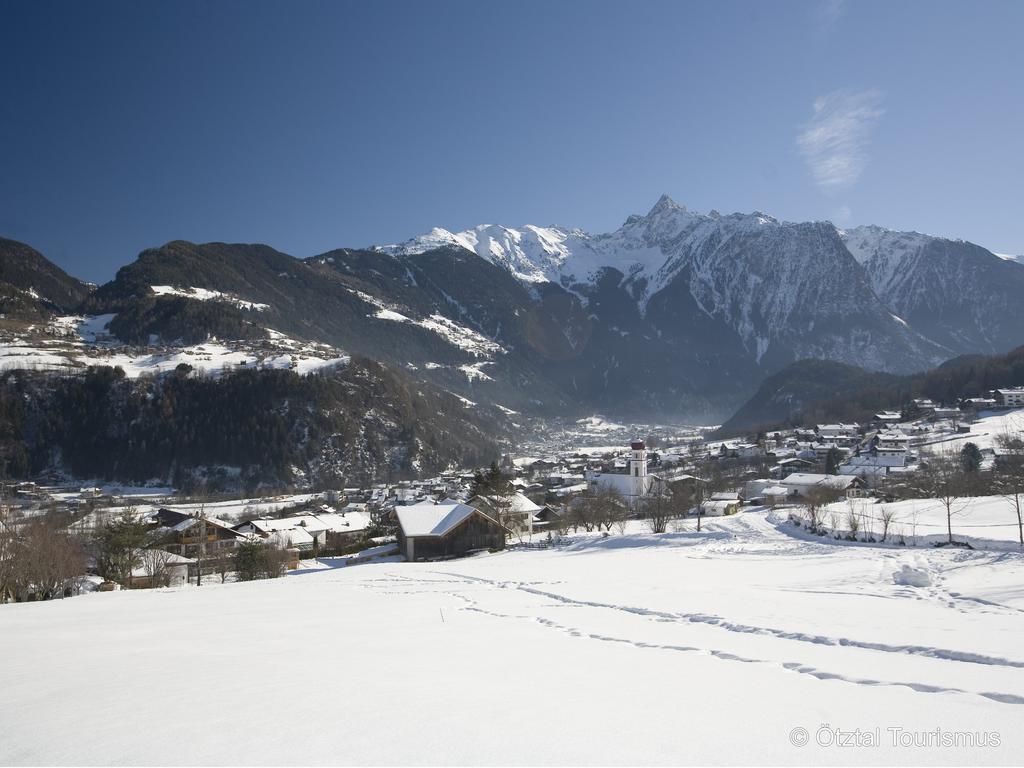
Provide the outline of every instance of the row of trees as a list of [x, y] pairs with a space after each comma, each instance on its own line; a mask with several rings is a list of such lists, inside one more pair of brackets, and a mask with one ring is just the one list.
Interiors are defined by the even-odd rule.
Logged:
[[[954, 522], [968, 512], [972, 497], [997, 495], [1005, 498], [1015, 523], [1020, 546], [1024, 549], [1024, 441], [1017, 437], [998, 439], [1001, 448], [1000, 455], [989, 469], [983, 469], [983, 454], [976, 444], [968, 442], [958, 451], [952, 451], [926, 457], [917, 471], [910, 475], [889, 475], [880, 489], [890, 499], [934, 499], [944, 512], [946, 544], [956, 544]], [[894, 512], [883, 504], [879, 513], [873, 519], [850, 508], [842, 520], [832, 506], [843, 495], [824, 489], [815, 489], [805, 495], [802, 501], [805, 525], [813, 532], [823, 535], [827, 532], [826, 515], [831, 521], [831, 530], [838, 535], [840, 523], [845, 523], [845, 538], [875, 541], [875, 522], [879, 525], [881, 542], [891, 537], [902, 540], [902, 530], [894, 526]]]
[[[621, 534], [630, 520], [645, 520], [653, 533], [664, 533], [672, 520], [684, 517], [697, 501], [693, 486], [682, 484], [670, 485], [659, 481], [646, 498], [628, 501], [615, 489], [603, 486], [591, 491], [569, 505], [563, 525], [570, 528], [575, 532], [581, 528], [585, 531], [611, 531], [614, 526]], [[696, 529], [700, 530], [701, 518], [698, 512]]]
[[1019, 543], [1024, 549], [1024, 445], [1018, 437], [1003, 438], [999, 441], [1003, 450], [989, 471], [982, 471], [982, 453], [974, 443], [967, 442], [959, 453], [949, 453], [928, 458], [916, 479], [916, 487], [911, 487], [922, 495], [937, 499], [944, 509], [947, 526], [947, 543], [954, 544], [953, 519], [967, 511], [970, 496], [998, 494], [1007, 500], [1016, 517]]
[[[0, 508], [0, 603], [10, 601], [47, 600], [77, 593], [87, 572], [93, 571], [104, 579], [131, 589], [141, 572], [149, 586], [169, 586], [171, 577], [170, 568], [174, 556], [161, 547], [166, 543], [160, 533], [150, 530], [141, 515], [131, 508], [102, 524], [92, 535], [76, 535], [67, 530], [67, 520], [56, 514], [46, 514], [26, 522], [15, 523], [4, 510]], [[288, 558], [286, 551], [272, 542], [248, 541], [233, 549], [198, 553], [190, 567], [198, 585], [204, 574], [217, 576], [223, 584], [233, 571], [239, 581], [278, 577], [284, 573]]]

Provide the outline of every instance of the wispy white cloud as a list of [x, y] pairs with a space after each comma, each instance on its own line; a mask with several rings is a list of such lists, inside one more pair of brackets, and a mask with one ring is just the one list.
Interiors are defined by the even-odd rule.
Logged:
[[797, 136], [798, 148], [805, 159], [818, 186], [827, 190], [848, 187], [858, 180], [867, 162], [867, 148], [870, 130], [875, 122], [885, 113], [881, 106], [883, 94], [879, 91], [872, 89], [859, 91], [837, 90], [814, 100], [812, 120]]
[[841, 226], [848, 225], [852, 220], [853, 213], [849, 206], [844, 204], [834, 211], [830, 219], [836, 224]]
[[845, 12], [846, 0], [822, 0], [815, 9], [815, 15], [820, 30], [826, 32], [830, 30], [834, 27]]

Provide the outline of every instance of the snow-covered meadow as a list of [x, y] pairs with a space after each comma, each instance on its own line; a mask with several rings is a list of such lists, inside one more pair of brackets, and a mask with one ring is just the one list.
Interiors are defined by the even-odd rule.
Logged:
[[[381, 562], [349, 567], [305, 569], [276, 581], [90, 595], [61, 602], [0, 607], [0, 764], [449, 764], [904, 763], [983, 764], [1020, 762], [1024, 705], [1024, 557], [1020, 553], [864, 547], [800, 538], [765, 512], [746, 512], [732, 518], [705, 521], [702, 533], [584, 535], [561, 547], [518, 550], [438, 563]], [[977, 746], [912, 746], [941, 740], [936, 728]], [[928, 574], [927, 587], [908, 586], [907, 571]]]
[[[946, 542], [951, 528], [954, 541], [967, 543], [976, 548], [989, 550], [1018, 549], [1020, 545], [1021, 527], [1017, 517], [1015, 504], [1012, 497], [994, 496], [952, 498], [948, 511], [942, 500], [932, 498], [910, 499], [890, 503], [874, 498], [850, 498], [828, 505], [819, 515], [819, 525], [830, 534], [845, 536], [851, 531], [850, 516], [855, 516], [859, 538], [870, 538], [881, 544], [884, 531], [886, 543], [910, 546], [929, 546]], [[805, 508], [795, 505], [791, 508], [779, 509], [806, 524], [810, 522]], [[1020, 501], [1024, 509], [1024, 495]]]
[[[148, 348], [126, 346], [110, 336], [108, 327], [114, 315], [64, 316], [55, 318], [44, 328], [33, 327], [19, 334], [0, 334], [0, 371], [25, 369], [29, 370], [70, 372], [83, 370], [92, 365], [120, 366], [128, 378], [171, 371], [183, 363], [211, 375], [245, 368], [268, 369], [290, 369], [301, 375], [345, 365], [351, 360], [349, 356], [326, 344], [297, 340], [268, 327], [268, 339], [254, 342], [222, 342], [215, 340], [193, 345], [164, 344]], [[192, 297], [207, 301], [214, 292], [194, 288]], [[242, 302], [257, 311], [266, 306]], [[167, 286], [157, 286], [153, 289], [159, 293]]]

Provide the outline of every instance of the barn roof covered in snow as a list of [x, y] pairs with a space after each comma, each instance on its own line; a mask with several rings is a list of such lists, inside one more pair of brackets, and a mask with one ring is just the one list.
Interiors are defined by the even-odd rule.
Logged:
[[477, 514], [492, 519], [475, 508], [463, 503], [420, 503], [395, 508], [396, 514], [403, 533], [408, 537], [443, 536], [473, 514]]

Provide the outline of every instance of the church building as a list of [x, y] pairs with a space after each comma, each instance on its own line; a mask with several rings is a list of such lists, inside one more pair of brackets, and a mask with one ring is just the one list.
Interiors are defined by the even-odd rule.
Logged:
[[586, 478], [588, 489], [594, 491], [604, 488], [614, 489], [622, 496], [627, 499], [635, 499], [649, 496], [655, 483], [660, 481], [657, 476], [649, 474], [647, 453], [645, 443], [640, 440], [636, 440], [631, 443], [630, 450], [630, 456], [627, 466], [626, 472], [587, 471]]

